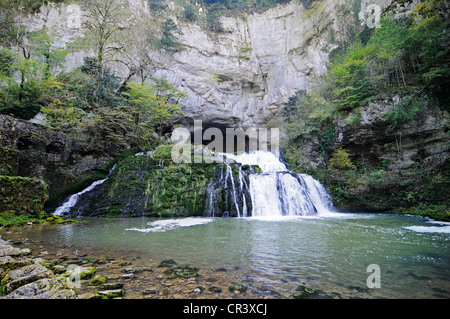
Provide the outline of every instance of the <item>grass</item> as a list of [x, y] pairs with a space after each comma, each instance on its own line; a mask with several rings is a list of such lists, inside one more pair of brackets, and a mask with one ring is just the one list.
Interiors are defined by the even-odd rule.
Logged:
[[0, 227], [14, 227], [27, 225], [32, 224], [39, 224], [46, 223], [55, 224], [59, 224], [76, 223], [76, 221], [59, 216], [48, 216], [47, 214], [43, 213], [38, 217], [27, 215], [16, 215], [12, 213], [6, 212], [2, 212], [4, 213], [0, 213]]
[[428, 217], [436, 220], [445, 221], [450, 221], [450, 208], [446, 205], [423, 205], [404, 209], [399, 209], [394, 211], [394, 213], [403, 214], [415, 215], [419, 216]]

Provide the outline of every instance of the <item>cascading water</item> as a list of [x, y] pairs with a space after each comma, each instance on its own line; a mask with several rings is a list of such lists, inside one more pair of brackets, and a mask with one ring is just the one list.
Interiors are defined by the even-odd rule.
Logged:
[[[104, 178], [106, 179], [99, 180], [92, 183], [91, 185], [79, 192], [70, 196], [69, 197], [62, 205], [57, 208], [53, 214], [54, 215], [59, 215], [57, 216], [65, 215], [69, 213], [72, 207], [73, 207], [77, 204], [79, 200], [82, 195], [91, 191], [99, 185], [104, 183], [108, 178]], [[116, 165], [114, 165], [112, 169], [109, 171], [109, 175], [113, 171]]]
[[[258, 151], [237, 155], [221, 153], [203, 153], [219, 160], [216, 171], [216, 178], [206, 185], [207, 191], [204, 214], [210, 217], [269, 217], [319, 215], [323, 216], [329, 214], [333, 208], [331, 198], [321, 184], [309, 175], [294, 173], [288, 170], [285, 164], [279, 159], [281, 155], [265, 151]], [[70, 214], [74, 207], [78, 207], [80, 198], [86, 193], [90, 192], [99, 185], [104, 183], [108, 178], [95, 182], [80, 192], [72, 195], [59, 207], [55, 210], [54, 215], [65, 215]], [[164, 167], [164, 161], [160, 161], [158, 167]], [[139, 153], [135, 155], [153, 155], [145, 153]], [[254, 166], [258, 167], [262, 170], [260, 174], [258, 170]]]
[[[209, 183], [207, 187], [208, 196], [207, 200], [207, 204], [205, 212], [205, 216], [216, 217], [234, 217], [247, 217], [251, 200], [249, 195], [248, 178], [247, 174], [243, 172], [242, 165], [230, 163], [224, 154], [220, 154], [219, 159], [222, 163], [220, 174], [216, 180]], [[223, 211], [224, 208], [228, 210]]]
[[321, 183], [309, 175], [290, 172], [285, 165], [279, 159], [279, 154], [265, 151], [258, 151], [239, 155], [226, 154], [226, 157], [235, 161], [243, 165], [257, 165], [264, 171], [260, 174], [249, 174], [249, 180], [250, 184], [249, 186], [252, 205], [252, 216], [261, 217], [299, 216], [312, 215], [325, 215], [331, 212], [333, 208], [331, 197]]

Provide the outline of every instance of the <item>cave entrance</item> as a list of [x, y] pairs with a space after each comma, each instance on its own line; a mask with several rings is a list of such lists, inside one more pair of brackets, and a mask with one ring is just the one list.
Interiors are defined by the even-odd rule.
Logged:
[[[211, 150], [222, 153], [238, 153], [255, 151], [260, 150], [267, 151], [279, 148], [279, 134], [278, 129], [269, 129], [265, 127], [251, 127], [246, 129], [238, 127], [230, 127], [223, 123], [217, 122], [205, 122], [198, 120], [193, 120], [189, 126], [185, 125], [177, 129], [185, 132], [183, 137], [185, 142], [189, 142], [194, 145], [202, 145], [206, 146]], [[173, 139], [179, 142], [178, 136]], [[179, 135], [180, 131], [172, 135]]]

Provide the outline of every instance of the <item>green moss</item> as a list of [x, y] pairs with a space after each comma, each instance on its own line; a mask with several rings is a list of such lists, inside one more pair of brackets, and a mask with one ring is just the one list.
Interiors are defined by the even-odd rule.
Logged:
[[99, 275], [97, 275], [89, 281], [89, 285], [99, 285], [103, 284], [106, 280], [105, 278]]
[[48, 188], [45, 182], [37, 178], [21, 177], [15, 177], [0, 175], [0, 192], [2, 196], [0, 200], [0, 212], [11, 212], [17, 215], [29, 215], [33, 217], [38, 217], [43, 210], [44, 205], [48, 198], [47, 190]]
[[0, 213], [0, 227], [7, 227], [20, 226], [25, 225], [29, 223], [43, 223], [44, 221], [43, 219], [32, 217], [28, 215], [16, 215], [13, 213], [9, 212], [2, 212], [4, 213]]
[[252, 167], [255, 173], [258, 174], [262, 173], [263, 172], [261, 168], [257, 165], [252, 165]]
[[3, 175], [16, 176], [18, 172], [18, 162], [20, 151], [19, 151], [15, 149], [5, 148], [0, 148], [0, 175]]
[[158, 147], [157, 147], [153, 155], [153, 158], [157, 160], [169, 160], [171, 159], [171, 155], [172, 147], [169, 145], [162, 145]]
[[[176, 164], [162, 158], [170, 156], [170, 147], [163, 146], [157, 149], [154, 156], [134, 156], [124, 159], [118, 164], [106, 183], [106, 190], [101, 194], [98, 202], [91, 205], [92, 211], [102, 211], [101, 215], [110, 217], [126, 215], [137, 212], [143, 215], [157, 217], [190, 216], [198, 216], [203, 215], [207, 196], [207, 185], [216, 175], [221, 168], [221, 164], [194, 163], [190, 164]], [[125, 207], [123, 203], [131, 203]]]
[[416, 215], [418, 216], [429, 217], [436, 220], [450, 221], [450, 207], [447, 205], [420, 205], [422, 206], [417, 206], [409, 208], [403, 209], [398, 209], [394, 210], [395, 213], [402, 214]]

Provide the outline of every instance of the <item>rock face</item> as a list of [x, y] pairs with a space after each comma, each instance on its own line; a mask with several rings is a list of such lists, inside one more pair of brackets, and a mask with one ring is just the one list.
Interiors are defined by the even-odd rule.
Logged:
[[[266, 125], [271, 116], [277, 113], [285, 102], [298, 90], [307, 90], [313, 82], [313, 78], [325, 72], [329, 54], [340, 41], [348, 37], [351, 26], [367, 18], [367, 7], [369, 0], [323, 0], [314, 2], [313, 6], [307, 9], [297, 1], [275, 6], [262, 13], [244, 14], [237, 16], [220, 18], [224, 31], [219, 33], [211, 33], [199, 22], [188, 22], [181, 19], [179, 14], [183, 9], [173, 2], [169, 2], [169, 9], [165, 11], [183, 33], [178, 39], [182, 49], [172, 55], [162, 50], [147, 52], [153, 65], [147, 67], [152, 70], [152, 76], [165, 78], [173, 85], [188, 94], [180, 102], [187, 120], [182, 123], [189, 125], [189, 119], [203, 120], [204, 126], [251, 127]], [[52, 3], [42, 7], [40, 12], [24, 19], [24, 25], [30, 30], [37, 30], [45, 27], [57, 34], [62, 48], [84, 34], [82, 3], [75, 3], [58, 5]], [[158, 22], [158, 15], [149, 9], [147, 1], [127, 0], [133, 12], [143, 13]], [[83, 57], [94, 53], [81, 50], [68, 54], [65, 65], [68, 69], [82, 65]], [[131, 72], [121, 63], [109, 63], [108, 65], [125, 80]], [[372, 2], [383, 7], [391, 4], [392, 0], [377, 0]], [[205, 13], [200, 13], [198, 20], [203, 22]]]
[[[443, 111], [436, 106], [428, 105], [415, 117], [393, 128], [383, 119], [383, 115], [396, 103], [395, 99], [373, 102], [361, 110], [361, 119], [355, 124], [347, 124], [344, 120], [340, 120], [336, 127], [336, 134], [337, 140], [349, 153], [353, 162], [362, 164], [368, 169], [368, 173], [362, 173], [352, 187], [352, 193], [342, 203], [341, 209], [361, 211], [390, 211], [395, 208], [408, 207], [425, 203], [431, 205], [445, 205], [448, 201], [448, 188], [449, 182], [448, 173], [450, 153], [450, 146], [447, 133], [448, 113]], [[440, 209], [445, 213], [445, 208]]]
[[42, 180], [34, 178], [5, 176], [0, 175], [0, 192], [2, 195], [2, 199], [0, 202], [0, 212], [8, 212], [18, 214], [30, 214], [36, 217], [44, 210], [44, 203], [48, 200], [47, 185]]
[[33, 259], [25, 256], [30, 254], [29, 249], [19, 249], [12, 246], [0, 238], [0, 285], [3, 289], [0, 299], [78, 299], [75, 291], [69, 288], [67, 279], [62, 277], [55, 276], [46, 266], [45, 268], [43, 259]]
[[367, 164], [375, 165], [384, 160], [390, 170], [396, 171], [425, 166], [429, 169], [440, 166], [446, 161], [450, 154], [446, 125], [449, 115], [435, 106], [428, 106], [417, 116], [393, 129], [382, 117], [385, 112], [395, 104], [394, 100], [381, 101], [371, 103], [361, 111], [361, 118], [359, 122], [352, 125], [346, 124], [344, 120], [339, 121], [335, 131], [338, 142], [342, 145], [356, 158], [364, 159]]
[[249, 196], [243, 196], [243, 192], [248, 193], [248, 188], [241, 184], [246, 179], [245, 170], [255, 169], [248, 166], [242, 169], [238, 164], [210, 163], [174, 163], [171, 159], [171, 146], [160, 146], [153, 155], [143, 155], [128, 157], [120, 161], [111, 173], [106, 181], [91, 191], [83, 195], [75, 206], [70, 209], [69, 216], [81, 216], [119, 216], [123, 217], [138, 216], [165, 217], [196, 216], [204, 216], [221, 217], [225, 211], [229, 217], [236, 217], [243, 213], [244, 208], [251, 212], [251, 201]]
[[25, 177], [31, 177], [44, 180], [48, 185], [48, 195], [55, 197], [64, 193], [66, 188], [89, 177], [93, 170], [101, 170], [101, 167], [108, 163], [112, 159], [107, 155], [96, 154], [91, 150], [87, 149], [62, 132], [54, 131], [42, 126], [13, 118], [5, 115], [0, 115], [0, 147], [9, 150], [13, 149], [20, 151], [12, 162], [14, 165], [8, 165], [11, 169], [7, 175], [15, 175]]

